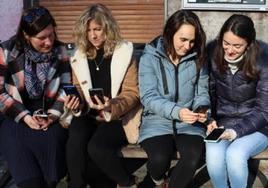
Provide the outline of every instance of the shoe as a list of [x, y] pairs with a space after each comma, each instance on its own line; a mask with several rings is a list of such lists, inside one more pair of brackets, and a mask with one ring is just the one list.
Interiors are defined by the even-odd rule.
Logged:
[[168, 183], [169, 183], [168, 179], [165, 179], [164, 182], [163, 181], [160, 185], [156, 185], [155, 188], [168, 188]]

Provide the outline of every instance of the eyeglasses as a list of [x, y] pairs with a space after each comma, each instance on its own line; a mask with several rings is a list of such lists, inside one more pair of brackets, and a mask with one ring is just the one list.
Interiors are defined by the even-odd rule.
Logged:
[[28, 23], [30, 24], [34, 22], [37, 19], [44, 15], [45, 15], [46, 11], [44, 8], [36, 7], [32, 9], [32, 11], [31, 9], [27, 15], [23, 16], [23, 20]]

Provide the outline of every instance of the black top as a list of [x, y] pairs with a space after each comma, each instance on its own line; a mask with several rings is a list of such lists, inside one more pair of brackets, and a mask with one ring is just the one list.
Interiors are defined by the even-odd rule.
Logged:
[[111, 69], [111, 57], [105, 58], [103, 56], [104, 52], [103, 48], [102, 48], [97, 51], [97, 55], [95, 59], [91, 60], [88, 60], [89, 67], [90, 71], [92, 84], [93, 88], [103, 88], [104, 92], [104, 95], [110, 98], [111, 98]]

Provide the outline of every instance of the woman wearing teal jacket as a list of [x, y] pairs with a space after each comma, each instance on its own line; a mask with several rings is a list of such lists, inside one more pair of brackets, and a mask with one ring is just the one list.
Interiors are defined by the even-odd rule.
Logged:
[[171, 173], [169, 187], [173, 188], [182, 187], [187, 187], [193, 176], [197, 167], [199, 160], [203, 153], [204, 148], [203, 139], [205, 132], [204, 125], [200, 122], [204, 122], [208, 119], [206, 113], [192, 112], [200, 106], [210, 106], [208, 90], [208, 77], [207, 70], [204, 64], [205, 35], [198, 17], [193, 13], [189, 11], [178, 11], [169, 18], [164, 29], [163, 36], [157, 38], [145, 47], [144, 54], [141, 58], [139, 69], [139, 81], [141, 101], [144, 107], [139, 141], [141, 145], [145, 150], [148, 156], [147, 168], [157, 186], [164, 183], [165, 174], [169, 169], [171, 160], [175, 150], [180, 151], [180, 160]]

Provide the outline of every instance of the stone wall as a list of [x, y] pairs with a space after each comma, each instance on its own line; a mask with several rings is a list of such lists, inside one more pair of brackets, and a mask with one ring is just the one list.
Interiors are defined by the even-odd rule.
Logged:
[[[220, 28], [226, 19], [233, 14], [236, 13], [247, 15], [253, 19], [255, 26], [257, 34], [257, 38], [265, 41], [268, 42], [268, 13], [266, 12], [242, 12], [220, 11], [194, 11], [199, 17], [201, 21], [205, 31], [207, 35], [207, 41], [211, 40], [216, 37], [220, 29]], [[177, 10], [181, 8], [181, 0], [167, 0], [167, 12], [168, 16], [169, 16]]]

